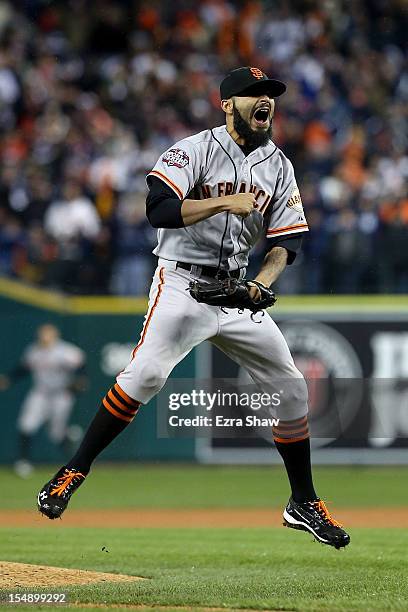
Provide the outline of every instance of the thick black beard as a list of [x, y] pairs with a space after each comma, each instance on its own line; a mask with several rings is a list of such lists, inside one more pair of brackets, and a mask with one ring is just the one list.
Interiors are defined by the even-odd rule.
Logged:
[[271, 139], [272, 135], [272, 120], [267, 131], [255, 131], [250, 126], [242, 117], [238, 110], [234, 105], [233, 112], [233, 121], [234, 127], [239, 136], [245, 140], [245, 147], [255, 149], [261, 146], [265, 146]]

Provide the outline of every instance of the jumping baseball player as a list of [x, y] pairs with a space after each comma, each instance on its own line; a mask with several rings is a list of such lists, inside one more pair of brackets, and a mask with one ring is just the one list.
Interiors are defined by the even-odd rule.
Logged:
[[33, 384], [24, 401], [17, 422], [17, 428], [19, 436], [19, 458], [15, 464], [15, 471], [22, 477], [28, 476], [33, 469], [30, 460], [30, 450], [33, 437], [43, 425], [48, 424], [50, 440], [56, 444], [62, 446], [68, 442], [68, 420], [72, 410], [75, 398], [72, 385], [75, 378], [77, 383], [85, 362], [85, 356], [82, 350], [76, 346], [61, 339], [59, 331], [54, 325], [46, 324], [39, 327], [37, 331], [37, 341], [26, 348], [19, 365], [6, 376], [2, 375], [0, 379], [0, 389], [5, 390], [15, 381], [31, 373]]
[[[307, 386], [276, 323], [262, 309], [273, 304], [275, 300], [271, 287], [286, 266], [293, 262], [300, 247], [302, 237], [308, 229], [292, 164], [271, 139], [275, 99], [286, 91], [286, 87], [282, 82], [269, 78], [258, 68], [242, 67], [227, 74], [220, 86], [221, 106], [226, 116], [226, 124], [183, 139], [164, 153], [148, 175], [147, 215], [151, 224], [158, 229], [158, 244], [154, 252], [159, 259], [149, 295], [149, 306], [139, 341], [132, 352], [129, 362], [105, 397], [76, 454], [38, 493], [38, 509], [52, 520], [62, 515], [72, 494], [84, 481], [96, 456], [133, 420], [140, 406], [147, 403], [160, 391], [173, 368], [196, 346], [208, 339], [246, 369], [257, 386], [265, 392], [271, 392], [278, 381], [284, 381], [286, 401], [275, 409], [280, 425], [273, 428], [274, 441], [286, 467], [292, 493], [283, 515], [286, 526], [311, 532], [319, 542], [341, 548], [348, 544], [351, 538], [332, 517], [325, 504], [316, 494], [312, 479], [307, 411]], [[245, 280], [245, 273], [250, 249], [265, 234], [270, 240], [270, 249], [255, 280]]]

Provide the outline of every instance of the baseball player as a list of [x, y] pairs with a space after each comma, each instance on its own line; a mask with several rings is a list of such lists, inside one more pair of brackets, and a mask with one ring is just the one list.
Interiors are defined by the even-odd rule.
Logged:
[[[286, 468], [292, 493], [283, 515], [286, 526], [311, 532], [319, 542], [341, 548], [348, 544], [351, 538], [332, 517], [314, 489], [311, 468], [306, 384], [278, 327], [269, 316], [262, 316], [262, 308], [275, 302], [270, 288], [288, 264], [292, 263], [300, 247], [302, 237], [308, 229], [292, 164], [270, 138], [276, 98], [286, 91], [285, 83], [270, 78], [257, 68], [244, 67], [231, 71], [220, 85], [221, 105], [226, 117], [226, 125], [207, 130], [179, 141], [162, 155], [148, 175], [147, 215], [151, 224], [158, 229], [158, 244], [154, 251], [159, 260], [149, 295], [149, 306], [139, 341], [132, 352], [129, 362], [105, 397], [76, 454], [38, 493], [38, 509], [52, 520], [62, 515], [72, 494], [83, 482], [95, 457], [133, 420], [140, 406], [146, 404], [160, 391], [173, 368], [196, 346], [205, 340], [211, 341], [245, 369], [263, 392], [271, 392], [277, 380], [285, 382], [285, 402], [275, 410], [280, 425], [273, 428], [274, 441]], [[264, 234], [270, 239], [270, 248], [256, 278], [252, 280], [244, 279], [249, 251]]]
[[32, 470], [32, 466], [30, 462], [30, 448], [33, 437], [43, 425], [48, 424], [50, 440], [58, 445], [65, 446], [69, 440], [67, 424], [75, 398], [72, 383], [79, 384], [85, 362], [85, 356], [82, 350], [76, 346], [61, 339], [58, 329], [54, 325], [46, 324], [39, 327], [37, 331], [37, 341], [26, 348], [19, 365], [6, 376], [2, 375], [0, 379], [0, 389], [5, 390], [15, 381], [28, 374], [32, 374], [33, 384], [24, 401], [18, 418], [17, 425], [19, 437], [19, 458], [15, 464], [15, 471], [22, 477], [28, 476]]

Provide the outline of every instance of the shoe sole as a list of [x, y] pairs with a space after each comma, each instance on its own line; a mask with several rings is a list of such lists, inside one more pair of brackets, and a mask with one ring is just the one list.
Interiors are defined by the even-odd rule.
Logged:
[[62, 514], [64, 510], [59, 514], [58, 515], [50, 516], [44, 510], [41, 505], [41, 502], [39, 498], [41, 491], [40, 491], [37, 496], [37, 506], [38, 510], [42, 515], [51, 520], [53, 520], [61, 517]]
[[345, 543], [333, 543], [323, 538], [316, 533], [307, 523], [294, 519], [285, 509], [283, 515], [284, 520], [283, 525], [289, 528], [305, 531], [312, 534], [318, 542], [335, 547], [337, 549], [343, 548], [349, 544], [349, 542]]

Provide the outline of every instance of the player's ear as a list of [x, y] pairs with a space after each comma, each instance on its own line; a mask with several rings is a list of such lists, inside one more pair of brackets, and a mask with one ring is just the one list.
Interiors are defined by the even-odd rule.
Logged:
[[224, 112], [228, 115], [232, 115], [233, 113], [233, 102], [232, 98], [228, 98], [230, 99], [222, 100], [221, 101], [221, 107]]

